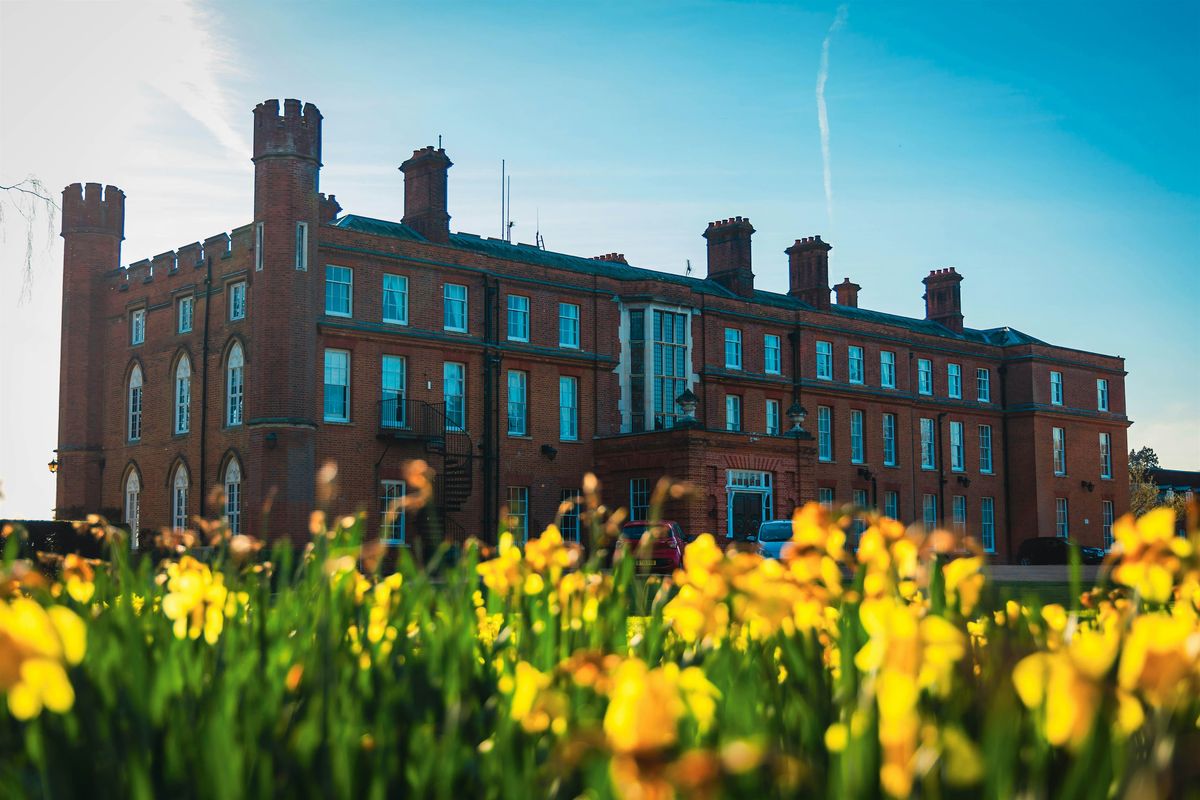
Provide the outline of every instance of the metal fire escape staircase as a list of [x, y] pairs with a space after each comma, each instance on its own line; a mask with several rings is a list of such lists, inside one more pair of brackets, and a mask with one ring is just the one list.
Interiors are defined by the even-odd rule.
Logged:
[[380, 424], [378, 436], [381, 440], [407, 440], [424, 442], [425, 452], [440, 459], [429, 459], [436, 472], [434, 483], [434, 498], [445, 536], [458, 540], [463, 532], [462, 526], [448, 519], [448, 514], [460, 511], [472, 492], [474, 460], [474, 444], [468, 432], [447, 418], [444, 402], [433, 404], [420, 400], [399, 397], [386, 399], [380, 402]]

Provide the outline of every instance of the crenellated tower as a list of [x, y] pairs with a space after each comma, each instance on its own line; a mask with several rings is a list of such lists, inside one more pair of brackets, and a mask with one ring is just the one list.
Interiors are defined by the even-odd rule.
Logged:
[[250, 315], [252, 344], [247, 361], [246, 425], [250, 434], [250, 449], [258, 455], [259, 471], [249, 477], [254, 495], [272, 509], [264, 527], [274, 534], [305, 535], [307, 516], [314, 506], [315, 438], [320, 396], [320, 355], [316, 348], [317, 332], [313, 322], [319, 315], [323, 268], [315, 261], [320, 220], [321, 114], [313, 104], [287, 98], [280, 113], [279, 100], [267, 100], [254, 108], [253, 161], [255, 169], [254, 204], [254, 265], [251, 274], [252, 311]]
[[125, 195], [118, 187], [74, 183], [63, 190], [61, 234], [64, 240], [62, 320], [56, 518], [69, 518], [100, 509], [104, 463], [102, 445], [105, 388], [111, 376], [104, 374], [103, 329], [105, 322], [106, 278], [119, 267], [123, 232]]

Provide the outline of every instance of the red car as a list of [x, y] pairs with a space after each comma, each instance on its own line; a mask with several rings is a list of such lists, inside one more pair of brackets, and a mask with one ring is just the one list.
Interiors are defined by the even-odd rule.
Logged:
[[688, 541], [679, 524], [673, 521], [665, 520], [655, 523], [651, 541], [644, 550], [640, 545], [644, 534], [651, 529], [651, 523], [647, 521], [630, 521], [623, 525], [620, 538], [614, 548], [614, 560], [624, 557], [632, 557], [636, 559], [635, 567], [637, 572], [664, 574], [671, 574], [674, 570], [682, 567], [684, 549]]

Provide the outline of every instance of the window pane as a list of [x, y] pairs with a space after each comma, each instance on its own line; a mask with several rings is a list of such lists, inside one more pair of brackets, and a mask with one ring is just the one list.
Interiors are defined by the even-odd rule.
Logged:
[[349, 374], [349, 353], [337, 350], [325, 350], [324, 382], [324, 417], [326, 421], [348, 421], [349, 408], [348, 404]]

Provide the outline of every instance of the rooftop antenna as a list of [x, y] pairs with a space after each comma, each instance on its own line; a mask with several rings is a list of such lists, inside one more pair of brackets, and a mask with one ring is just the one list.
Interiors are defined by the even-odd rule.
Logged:
[[515, 224], [511, 218], [511, 176], [508, 176], [506, 204], [508, 217], [506, 225], [506, 241], [511, 244], [512, 240], [512, 229]]
[[540, 208], [535, 208], [535, 245], [538, 249], [545, 250], [544, 240], [540, 233]]
[[501, 239], [506, 241], [506, 234], [507, 228], [506, 224], [507, 220], [505, 192], [506, 182], [506, 162], [502, 158], [501, 193]]
[[690, 259], [686, 259], [686, 267], [685, 276], [690, 276], [692, 272], [692, 266], [690, 262]]
[[438, 147], [440, 151], [442, 148], [442, 136], [440, 133], [438, 136]]

